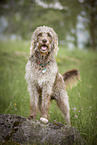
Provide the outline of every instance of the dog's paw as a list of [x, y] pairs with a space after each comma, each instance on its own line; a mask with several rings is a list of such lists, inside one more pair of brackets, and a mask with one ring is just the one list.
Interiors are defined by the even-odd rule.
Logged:
[[44, 123], [48, 123], [48, 119], [41, 117], [40, 120], [41, 121]]
[[35, 116], [32, 112], [28, 117], [29, 120], [34, 119], [35, 119], [36, 114]]

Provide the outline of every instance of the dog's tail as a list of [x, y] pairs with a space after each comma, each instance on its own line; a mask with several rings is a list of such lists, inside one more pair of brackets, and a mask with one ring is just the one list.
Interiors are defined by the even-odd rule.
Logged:
[[77, 69], [73, 69], [71, 70], [70, 70], [66, 72], [62, 75], [64, 80], [66, 84], [66, 89], [69, 85], [70, 87], [71, 89], [72, 87], [77, 85], [78, 81], [82, 80], [80, 78], [80, 74], [78, 70]]

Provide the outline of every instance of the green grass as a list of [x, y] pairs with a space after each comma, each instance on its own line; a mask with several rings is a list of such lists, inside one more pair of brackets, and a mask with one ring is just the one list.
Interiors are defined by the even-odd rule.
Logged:
[[[82, 81], [76, 86], [78, 87], [71, 88], [73, 89], [68, 88], [68, 92], [71, 111], [70, 109], [71, 122], [72, 126], [76, 127], [82, 136], [86, 141], [88, 145], [96, 145], [97, 137], [97, 52], [76, 50], [70, 51], [69, 51], [65, 48], [60, 46], [60, 49], [56, 58], [58, 65], [60, 73], [63, 73], [68, 70], [74, 68], [76, 68], [80, 70], [81, 79]], [[30, 113], [29, 109], [30, 104], [29, 102], [30, 98], [27, 89], [27, 85], [24, 77], [25, 75], [25, 66], [27, 62], [29, 53], [30, 42], [18, 41], [14, 42], [6, 41], [4, 42], [0, 42], [0, 113], [13, 114], [21, 115], [27, 117]], [[49, 115], [50, 113], [50, 122], [54, 122], [55, 121], [64, 123], [64, 121], [61, 113], [59, 109], [54, 101], [52, 101], [50, 108]], [[39, 114], [37, 118], [38, 120], [39, 118]]]

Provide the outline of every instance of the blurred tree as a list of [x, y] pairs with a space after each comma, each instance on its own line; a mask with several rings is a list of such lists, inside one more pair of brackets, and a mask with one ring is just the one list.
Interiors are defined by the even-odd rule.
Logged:
[[[49, 9], [50, 7], [50, 11], [51, 11], [55, 14], [51, 15], [50, 14], [50, 19], [48, 20], [50, 24], [53, 22], [55, 30], [56, 28], [61, 40], [66, 42], [68, 43], [68, 40], [70, 44], [70, 41], [73, 42], [74, 45], [77, 46], [77, 38], [76, 29], [77, 21], [77, 17], [79, 14], [81, 10], [80, 3], [78, 1], [74, 0], [73, 1], [71, 0], [64, 0], [66, 1], [62, 0], [55, 0], [51, 1], [41, 0], [41, 4], [40, 1], [36, 0], [37, 3], [41, 6]], [[56, 20], [57, 17], [57, 22]], [[69, 40], [67, 39], [70, 38]], [[69, 36], [71, 37], [68, 37]]]
[[[65, 40], [66, 38], [66, 36], [70, 35], [73, 36], [74, 39], [73, 44], [74, 42], [75, 46], [77, 46], [77, 42], [76, 27], [78, 23], [78, 17], [80, 14], [81, 16], [84, 10], [86, 14], [86, 15], [83, 16], [86, 18], [83, 22], [84, 27], [90, 32], [90, 44], [93, 50], [95, 50], [97, 45], [96, 41], [97, 33], [96, 28], [97, 30], [97, 1], [95, 0], [64, 0], [66, 1], [62, 0], [53, 0], [51, 4], [51, 1], [41, 0], [42, 3], [38, 5], [41, 5], [42, 7], [43, 2], [46, 4], [48, 4], [48, 8], [49, 7], [55, 3], [55, 2], [57, 3], [57, 7], [52, 6], [51, 8], [55, 9], [55, 8], [61, 10], [61, 11], [62, 14], [63, 12], [64, 19], [65, 20], [60, 22], [60, 23], [64, 30], [63, 29], [65, 36]], [[61, 9], [60, 8], [60, 7], [58, 8], [58, 3], [61, 7]], [[89, 42], [87, 38], [87, 43]], [[72, 31], [73, 30], [75, 31]]]
[[[29, 38], [32, 34], [33, 30], [37, 27], [41, 25], [46, 25], [54, 28], [54, 29], [57, 33], [59, 37], [59, 40], [62, 40], [62, 43], [68, 43], [72, 42], [76, 47], [78, 42], [77, 37], [77, 32], [78, 16], [81, 15], [86, 18], [89, 20], [84, 22], [84, 24], [88, 31], [89, 30], [90, 31], [91, 41], [92, 48], [95, 49], [96, 45], [96, 36], [97, 36], [95, 31], [97, 27], [97, 25], [96, 18], [97, 20], [96, 13], [96, 7], [97, 5], [96, 0], [48, 0], [50, 1], [42, 0], [16, 0], [0, 0], [0, 16], [3, 16], [6, 20], [8, 22], [8, 26], [4, 30], [3, 32], [8, 35], [12, 34], [16, 34], [17, 35], [22, 36], [23, 39], [31, 39]], [[82, 15], [83, 11], [87, 14], [86, 15]]]
[[9, 34], [14, 34], [22, 36], [23, 39], [27, 39], [27, 38], [29, 35], [29, 31], [31, 31], [32, 30], [33, 16], [34, 13], [33, 2], [28, 1], [24, 0], [7, 0], [3, 1], [4, 0], [0, 1], [0, 15], [4, 17], [8, 22], [8, 26], [5, 30], [4, 33], [8, 34], [11, 35]]
[[77, 47], [77, 35], [76, 31], [77, 23], [78, 22], [77, 18], [81, 11], [81, 9], [79, 1], [75, 0], [64, 0], [66, 1], [62, 0], [59, 0], [59, 1], [63, 7], [67, 7], [68, 8], [66, 12], [64, 11], [66, 10], [62, 11], [64, 14], [64, 20], [66, 27], [67, 35], [68, 37], [68, 32], [73, 38], [73, 42], [76, 47]]
[[96, 37], [97, 39], [97, 1], [95, 0], [84, 0], [82, 4], [81, 3], [82, 9], [85, 13], [86, 14], [81, 16], [88, 18], [87, 19], [89, 20], [84, 23], [86, 23], [86, 27], [89, 29], [90, 35], [90, 44], [92, 48], [92, 50], [95, 50], [97, 45], [96, 39], [97, 41]]

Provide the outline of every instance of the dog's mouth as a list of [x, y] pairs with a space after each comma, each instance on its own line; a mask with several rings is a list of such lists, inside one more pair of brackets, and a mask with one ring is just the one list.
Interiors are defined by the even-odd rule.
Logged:
[[44, 53], [47, 52], [48, 46], [46, 45], [42, 45], [40, 51]]

